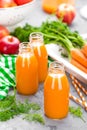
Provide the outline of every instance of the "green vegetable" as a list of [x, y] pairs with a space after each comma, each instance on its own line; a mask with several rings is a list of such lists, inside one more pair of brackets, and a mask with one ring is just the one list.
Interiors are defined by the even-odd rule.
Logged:
[[35, 114], [31, 113], [30, 114], [26, 114], [24, 118], [25, 119], [29, 121], [32, 121], [39, 122], [44, 125], [45, 123], [43, 118], [40, 114], [36, 113]]
[[[27, 119], [28, 116], [30, 120], [31, 118], [31, 121], [40, 122], [44, 124], [44, 120], [42, 116], [41, 115], [36, 113], [39, 109], [40, 111], [40, 106], [38, 104], [29, 102], [28, 100], [25, 100], [23, 103], [17, 100], [16, 101], [15, 93], [12, 97], [11, 95], [8, 96], [4, 99], [0, 101], [0, 121], [6, 121], [10, 119], [15, 117], [17, 115], [23, 114], [26, 118], [24, 119]], [[32, 109], [33, 114], [32, 116], [31, 111]]]
[[[39, 113], [40, 107], [38, 104], [29, 102], [27, 99], [23, 102], [17, 100], [15, 94], [16, 96], [16, 92], [14, 95], [9, 95], [4, 99], [0, 101], [0, 121], [6, 121], [10, 119], [16, 117], [14, 116], [22, 114], [24, 115], [23, 119], [25, 119], [29, 121], [33, 121], [38, 122], [44, 124], [45, 124], [44, 118], [43, 118], [41, 114], [37, 113], [38, 111]], [[74, 108], [76, 107], [69, 107], [69, 111], [72, 115], [80, 118], [85, 122], [85, 121], [82, 116], [82, 112], [80, 107]], [[49, 59], [50, 61], [50, 56]]]
[[85, 121], [82, 116], [83, 114], [80, 107], [69, 107], [69, 111], [73, 116], [81, 118], [84, 122], [85, 122]]
[[39, 29], [36, 27], [34, 27], [28, 24], [26, 24], [23, 28], [21, 27], [14, 28], [16, 29], [12, 32], [11, 31], [11, 35], [15, 36], [22, 42], [29, 41], [29, 37], [30, 33], [37, 31]]
[[48, 58], [48, 68], [50, 64], [51, 63], [54, 61], [49, 55]]
[[47, 44], [52, 43], [59, 44], [64, 47], [67, 51], [69, 54], [71, 49], [71, 48], [75, 47], [80, 48], [85, 44], [85, 42], [82, 37], [81, 37], [77, 31], [72, 32], [68, 26], [66, 26], [68, 25], [64, 23], [63, 24], [61, 20], [53, 21], [47, 20], [45, 23], [44, 21], [40, 27], [35, 27], [28, 24], [27, 24], [23, 27], [18, 27], [12, 32], [10, 33], [13, 35], [17, 37], [18, 37], [21, 42], [25, 41], [29, 41], [29, 37], [30, 33], [35, 32], [42, 32], [44, 36], [44, 43]]
[[5, 99], [0, 101], [0, 111], [3, 111], [7, 109], [8, 108], [9, 109], [13, 104], [15, 97], [13, 96], [7, 96]]

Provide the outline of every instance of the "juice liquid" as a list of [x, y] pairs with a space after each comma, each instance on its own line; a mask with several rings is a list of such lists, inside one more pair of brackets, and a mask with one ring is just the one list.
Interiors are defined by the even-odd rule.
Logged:
[[50, 13], [54, 13], [57, 9], [58, 4], [58, 0], [42, 0], [42, 8], [45, 12]]
[[73, 5], [74, 7], [75, 3], [75, 0], [57, 0], [58, 4], [59, 5], [63, 3], [67, 3]]
[[38, 65], [37, 60], [34, 54], [35, 53], [27, 52], [29, 51], [25, 51], [20, 54], [18, 56], [16, 60], [16, 83], [17, 91], [22, 94], [29, 95], [27, 94], [32, 94], [36, 92], [37, 92], [38, 88]]
[[58, 73], [49, 73], [45, 81], [44, 86], [44, 109], [45, 115], [49, 117], [49, 118], [56, 119], [60, 119], [66, 117], [68, 113], [69, 107], [69, 84], [66, 76], [63, 72], [59, 71], [56, 72]]
[[33, 47], [35, 56], [36, 56], [38, 63], [38, 74], [39, 82], [43, 82], [45, 79], [47, 75], [48, 69], [48, 56], [46, 48], [43, 42], [43, 39], [40, 38], [42, 38], [42, 34], [40, 33], [32, 33], [30, 37], [31, 37], [30, 40], [31, 38], [31, 43]]
[[[47, 75], [48, 67], [47, 62], [48, 64], [47, 52], [45, 47], [42, 43], [42, 46], [39, 42], [38, 45], [35, 47], [34, 45], [34, 51], [36, 58], [37, 56], [38, 66], [38, 72], [39, 82], [43, 82], [45, 79]], [[37, 44], [36, 42], [35, 44]]]

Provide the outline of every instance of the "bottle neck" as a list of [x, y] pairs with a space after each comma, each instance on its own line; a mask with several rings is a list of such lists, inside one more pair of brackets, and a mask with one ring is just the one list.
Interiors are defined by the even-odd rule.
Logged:
[[33, 49], [29, 42], [22, 42], [21, 44], [20, 42], [19, 49], [19, 54], [28, 53], [33, 53]]
[[61, 73], [65, 73], [64, 66], [61, 62], [57, 61], [55, 61], [51, 63], [49, 67], [49, 73], [53, 73], [56, 74]]
[[30, 39], [30, 43], [39, 43], [43, 44], [43, 37], [42, 33], [38, 32], [35, 32], [30, 34], [30, 38], [28, 39]]

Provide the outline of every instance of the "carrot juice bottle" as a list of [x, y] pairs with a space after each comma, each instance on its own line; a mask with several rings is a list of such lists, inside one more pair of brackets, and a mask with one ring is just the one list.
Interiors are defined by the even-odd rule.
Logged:
[[58, 5], [58, 1], [57, 3], [58, 0], [42, 0], [42, 8], [45, 12], [50, 13], [54, 13], [56, 10]]
[[30, 42], [33, 47], [35, 55], [37, 59], [38, 63], [38, 74], [39, 82], [43, 82], [45, 79], [47, 75], [48, 67], [48, 56], [46, 48], [43, 41], [43, 37], [42, 33], [38, 32], [33, 32], [35, 33], [31, 33], [30, 36]]
[[16, 85], [17, 91], [21, 94], [27, 95], [31, 94], [35, 94], [33, 93], [37, 92], [38, 88], [38, 63], [33, 51], [33, 50], [30, 45], [31, 44], [26, 43], [28, 42], [24, 42], [20, 44], [19, 49], [19, 53], [16, 60]]
[[44, 112], [47, 117], [54, 119], [60, 119], [66, 117], [68, 113], [69, 105], [69, 85], [67, 77], [64, 71], [64, 67], [62, 63], [55, 61], [50, 64], [48, 74], [44, 83]]

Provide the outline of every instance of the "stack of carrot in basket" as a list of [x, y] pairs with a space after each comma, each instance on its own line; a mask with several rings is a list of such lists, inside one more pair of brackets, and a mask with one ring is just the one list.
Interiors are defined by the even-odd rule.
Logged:
[[[74, 76], [70, 75], [71, 80], [72, 78], [72, 83], [78, 94], [80, 98], [80, 99], [74, 96], [70, 93], [69, 95], [70, 99], [71, 99], [75, 102], [80, 105], [87, 111], [87, 103], [85, 98], [82, 93], [82, 92], [86, 95], [87, 95], [87, 91], [84, 87], [84, 85], [83, 87], [80, 83]], [[81, 89], [82, 91], [83, 92], [80, 91]]]
[[85, 44], [81, 49], [77, 49], [77, 48], [71, 50], [71, 61], [70, 59], [71, 64], [72, 64], [84, 72], [87, 73], [87, 44]]

